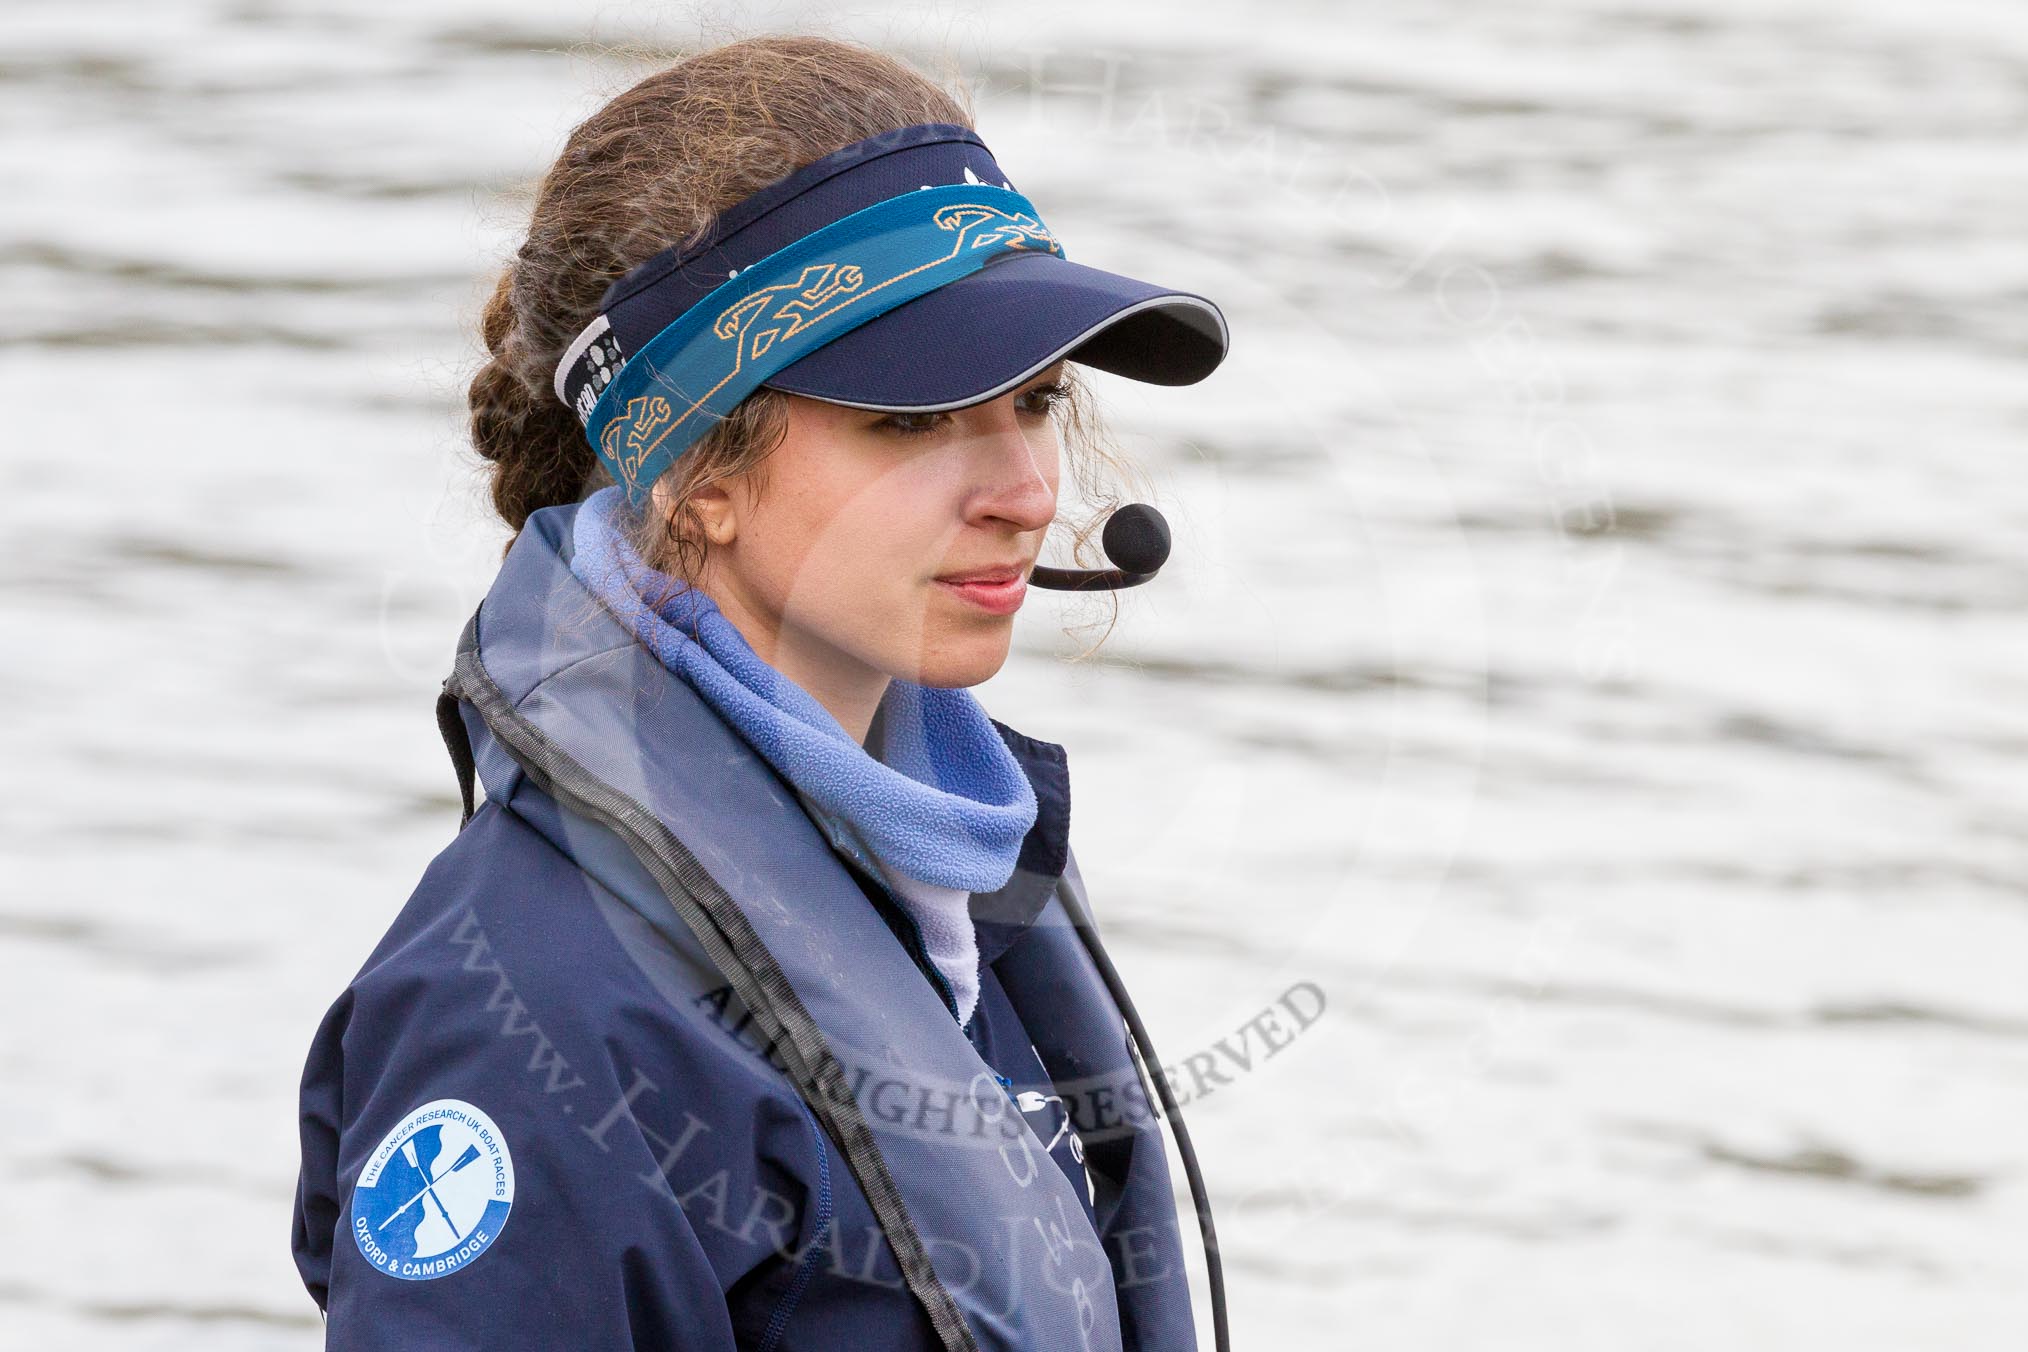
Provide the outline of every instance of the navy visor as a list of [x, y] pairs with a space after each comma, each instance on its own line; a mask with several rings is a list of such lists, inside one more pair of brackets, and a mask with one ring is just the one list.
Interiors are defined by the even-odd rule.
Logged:
[[556, 390], [636, 506], [662, 469], [760, 385], [874, 411], [950, 410], [999, 396], [1063, 358], [1152, 384], [1181, 385], [1204, 379], [1228, 349], [1224, 316], [1209, 299], [1068, 261], [1061, 245], [970, 128], [929, 122], [868, 138], [804, 166], [722, 213], [697, 244], [667, 248], [618, 279], [605, 292], [598, 315], [566, 352], [556, 372]]

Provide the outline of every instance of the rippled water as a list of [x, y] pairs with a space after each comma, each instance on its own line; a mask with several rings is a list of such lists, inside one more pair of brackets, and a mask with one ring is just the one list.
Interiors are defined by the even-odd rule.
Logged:
[[[1180, 543], [1161, 584], [1131, 594], [1102, 661], [1070, 666], [1060, 601], [1037, 597], [1010, 667], [979, 693], [996, 715], [1070, 749], [1080, 861], [1159, 1046], [1201, 1096], [1189, 1115], [1217, 1199], [1242, 1346], [2017, 1349], [2028, 1336], [2028, 862], [2023, 845], [2028, 495], [2016, 458], [2028, 421], [2028, 22], [2000, 4], [1553, 2], [1536, 5], [855, 9], [850, 33], [952, 58], [982, 87], [983, 133], [1077, 258], [1200, 289], [1225, 305], [1235, 351], [1211, 382], [1179, 391], [1105, 382], [1116, 430], [1151, 473]], [[620, 6], [13, 3], [0, 15], [0, 376], [9, 412], [0, 475], [10, 748], [0, 982], [7, 993], [0, 1324], [17, 1347], [312, 1348], [320, 1329], [288, 1258], [296, 1080], [311, 1030], [457, 822], [430, 701], [499, 551], [458, 419], [488, 269], [516, 246], [517, 193], [577, 120], [644, 70], [606, 47], [680, 48], [697, 25]], [[1238, 1074], [1235, 1030], [1299, 981], [1325, 992], [1325, 1013], [1291, 1048]]]

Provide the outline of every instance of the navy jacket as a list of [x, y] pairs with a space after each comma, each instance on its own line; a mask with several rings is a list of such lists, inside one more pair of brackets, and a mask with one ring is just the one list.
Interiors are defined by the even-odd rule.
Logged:
[[328, 1348], [669, 1349], [1194, 1348], [1178, 1221], [1149, 1092], [1114, 1007], [1073, 936], [1060, 889], [1083, 890], [1068, 840], [1069, 784], [1063, 749], [995, 724], [1034, 785], [1040, 812], [1007, 886], [972, 898], [983, 961], [978, 1009], [963, 1029], [911, 920], [882, 884], [693, 691], [591, 603], [567, 569], [571, 506], [535, 513], [462, 639], [452, 690], [487, 793], [316, 1029], [301, 1085], [302, 1164], [292, 1237], [297, 1268], [327, 1319]]

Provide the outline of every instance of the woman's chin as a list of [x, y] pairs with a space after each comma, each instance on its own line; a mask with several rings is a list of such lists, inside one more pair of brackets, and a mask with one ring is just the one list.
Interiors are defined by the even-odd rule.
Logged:
[[958, 688], [974, 686], [989, 680], [1003, 668], [1007, 660], [1011, 644], [1011, 624], [997, 634], [968, 635], [935, 645], [926, 653], [916, 683], [934, 688]]

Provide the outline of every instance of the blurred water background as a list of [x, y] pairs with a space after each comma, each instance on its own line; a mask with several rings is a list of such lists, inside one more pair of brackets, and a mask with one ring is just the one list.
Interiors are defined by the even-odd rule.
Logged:
[[[2028, 748], [2028, 491], [2015, 456], [2028, 429], [2028, 23], [2016, 7], [1956, 0], [1566, 0], [1414, 3], [688, 9], [503, 0], [10, 3], [0, 13], [0, 520], [7, 732], [0, 1038], [0, 1344], [24, 1348], [312, 1349], [321, 1329], [288, 1257], [296, 1083], [311, 1030], [457, 825], [451, 774], [430, 711], [458, 629], [494, 572], [501, 543], [460, 420], [491, 271], [517, 247], [526, 187], [596, 104], [699, 40], [793, 25], [876, 42], [974, 83], [986, 139], [1076, 258], [1214, 296], [1235, 334], [1229, 364], [1202, 386], [1166, 391], [1098, 377], [1119, 439], [1153, 476], [1179, 552], [1088, 663], [1061, 599], [1032, 597], [1008, 669], [977, 693], [999, 718], [1069, 749], [1078, 851], [1113, 949], [1169, 1062], [1209, 1055], [1190, 1118], [1218, 1204], [1241, 1347], [2019, 1349], [2028, 1339], [2028, 914], [2022, 764]], [[1217, 1044], [1300, 981], [1324, 992], [1324, 1013], [1293, 1045], [1243, 1074]]]

